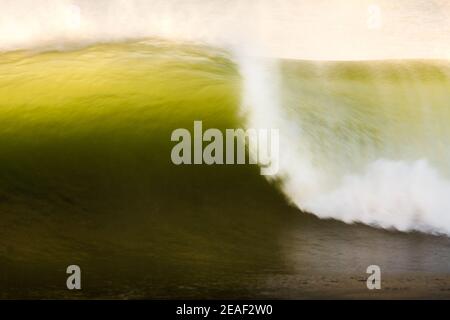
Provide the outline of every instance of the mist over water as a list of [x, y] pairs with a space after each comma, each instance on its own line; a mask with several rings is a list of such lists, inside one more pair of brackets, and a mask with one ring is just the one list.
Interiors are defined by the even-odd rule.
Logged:
[[53, 46], [60, 49], [69, 45], [157, 37], [175, 40], [205, 42], [216, 45], [252, 49], [252, 54], [282, 58], [321, 60], [399, 59], [410, 58], [449, 58], [450, 4], [445, 0], [400, 0], [395, 2], [388, 0], [321, 0], [315, 1], [293, 0], [247, 0], [215, 0], [211, 1], [193, 0], [93, 0], [2, 0], [0, 15], [0, 50]]

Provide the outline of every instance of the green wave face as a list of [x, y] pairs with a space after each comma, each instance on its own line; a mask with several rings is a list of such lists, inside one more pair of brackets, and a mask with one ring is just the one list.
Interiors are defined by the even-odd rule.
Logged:
[[43, 195], [53, 190], [63, 193], [87, 192], [88, 198], [92, 189], [106, 195], [124, 190], [119, 186], [127, 182], [127, 188], [138, 187], [140, 183], [148, 179], [162, 178], [170, 174], [170, 134], [174, 129], [182, 127], [191, 128], [193, 119], [204, 119], [206, 125], [216, 127], [235, 126], [237, 119], [235, 115], [239, 104], [239, 79], [233, 64], [224, 53], [205, 48], [200, 48], [154, 41], [112, 45], [103, 45], [67, 52], [26, 53], [20, 52], [1, 55], [0, 69], [0, 109], [2, 124], [0, 131], [2, 154], [0, 159], [2, 192], [15, 195], [24, 192], [38, 192], [33, 184], [38, 184]]

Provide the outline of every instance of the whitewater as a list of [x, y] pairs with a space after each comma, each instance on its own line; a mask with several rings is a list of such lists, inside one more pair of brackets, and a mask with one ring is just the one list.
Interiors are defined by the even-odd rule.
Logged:
[[[383, 15], [380, 30], [366, 25], [372, 11], [367, 11], [373, 1], [291, 1], [154, 1], [24, 1], [2, 0], [0, 4], [0, 50], [6, 53], [19, 50], [28, 52], [69, 51], [99, 43], [119, 43], [155, 37], [176, 42], [219, 47], [229, 52], [242, 78], [241, 109], [248, 128], [280, 129], [280, 154], [279, 173], [270, 179], [281, 188], [288, 200], [302, 210], [323, 218], [337, 219], [349, 223], [358, 222], [383, 228], [450, 235], [449, 131], [446, 126], [450, 116], [446, 92], [450, 91], [449, 64], [450, 52], [449, 29], [450, 5], [445, 1], [400, 1], [393, 5], [390, 1], [377, 1]], [[305, 78], [297, 78], [289, 63], [302, 60], [313, 61], [314, 69]], [[347, 71], [329, 65], [329, 61], [363, 64]], [[375, 99], [365, 99], [359, 96], [371, 92]], [[312, 94], [313, 90], [323, 91], [323, 98]], [[302, 106], [293, 111], [295, 102]]]

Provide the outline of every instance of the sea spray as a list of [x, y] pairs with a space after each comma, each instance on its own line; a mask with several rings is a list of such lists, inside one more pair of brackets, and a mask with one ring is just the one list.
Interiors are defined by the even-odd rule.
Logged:
[[[2, 0], [0, 10], [0, 51], [24, 49], [63, 49], [103, 42], [120, 42], [151, 37], [159, 37], [176, 41], [190, 41], [221, 46], [238, 42], [243, 43], [250, 41], [264, 45], [266, 50], [260, 54], [280, 58], [318, 60], [356, 60], [421, 58], [436, 59], [449, 59], [450, 45], [448, 38], [450, 4], [442, 0], [424, 1], [399, 0], [395, 2], [388, 0], [367, 1], [353, 0], [320, 1], [282, 0], [275, 1], [267, 0], [218, 0], [212, 1], [180, 0]], [[373, 22], [373, 5], [380, 10], [381, 20]]]
[[[388, 159], [380, 158], [365, 165], [359, 174], [356, 167], [352, 169], [354, 173], [348, 173], [332, 170], [312, 161], [321, 154], [313, 154], [306, 135], [302, 129], [301, 119], [290, 116], [282, 102], [281, 91], [280, 70], [274, 61], [259, 58], [242, 56], [237, 59], [244, 82], [243, 106], [246, 111], [249, 126], [280, 127], [280, 169], [277, 178], [289, 200], [303, 210], [313, 213], [322, 218], [334, 218], [348, 223], [359, 222], [388, 229], [392, 228], [403, 231], [413, 230], [441, 234], [450, 234], [450, 182], [425, 159], [413, 161]], [[354, 155], [358, 159], [358, 149], [353, 149]], [[371, 157], [376, 157], [376, 153], [369, 152]], [[348, 141], [347, 148], [353, 142]], [[331, 107], [330, 112], [335, 112]]]

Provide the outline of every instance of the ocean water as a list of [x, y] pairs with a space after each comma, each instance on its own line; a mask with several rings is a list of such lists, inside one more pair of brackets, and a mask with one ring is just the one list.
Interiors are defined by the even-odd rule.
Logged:
[[[97, 3], [82, 1], [46, 2], [25, 22], [0, 18], [0, 296], [6, 298], [233, 298], [384, 297], [448, 297], [450, 282], [450, 204], [449, 139], [450, 65], [438, 33], [431, 33], [437, 44], [432, 54], [403, 55], [391, 54], [389, 59], [370, 50], [363, 60], [360, 55], [334, 60], [323, 54], [316, 57], [298, 55], [298, 48], [263, 45], [271, 33], [253, 33], [274, 28], [246, 25], [241, 34], [231, 27], [246, 9], [217, 2], [203, 9], [180, 27], [179, 5], [193, 11], [201, 2], [163, 4], [157, 1]], [[193, 129], [193, 121], [202, 119], [204, 128], [272, 128], [280, 130], [280, 167], [276, 176], [261, 176], [257, 165], [174, 165], [169, 157], [174, 146], [169, 136], [177, 128]], [[383, 269], [384, 289], [379, 294], [366, 290], [366, 267], [374, 263]], [[79, 264], [83, 271], [83, 290], [76, 292], [65, 289], [67, 265]], [[251, 6], [267, 21], [287, 20], [283, 6], [274, 8], [263, 2]], [[5, 2], [3, 11], [20, 17], [30, 1]], [[222, 8], [228, 12], [211, 30], [203, 30]], [[99, 8], [108, 9], [110, 20], [97, 16]], [[48, 20], [48, 12], [42, 8], [51, 8], [58, 20]], [[279, 14], [269, 20], [267, 8]], [[447, 21], [440, 15], [435, 20], [443, 24]], [[135, 22], [119, 29], [126, 21]], [[159, 10], [146, 11], [147, 5]]]

